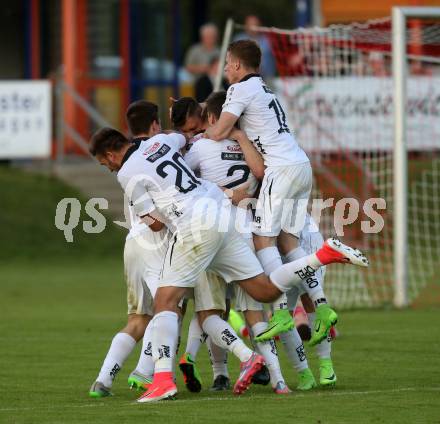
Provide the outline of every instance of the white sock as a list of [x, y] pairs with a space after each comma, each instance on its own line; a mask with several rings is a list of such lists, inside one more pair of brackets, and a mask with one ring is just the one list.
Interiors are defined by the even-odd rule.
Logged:
[[170, 311], [164, 311], [155, 315], [152, 320], [152, 338], [153, 358], [155, 366], [155, 373], [162, 372], [172, 372], [178, 339], [179, 327], [177, 314]]
[[271, 282], [281, 291], [285, 293], [295, 286], [299, 286], [304, 279], [309, 279], [314, 276], [315, 271], [322, 266], [315, 254], [306, 256], [289, 263], [285, 264], [273, 271], [270, 275]]
[[[329, 336], [320, 343], [316, 345], [316, 352], [319, 359], [327, 359], [331, 358], [331, 337]], [[312, 328], [314, 327], [315, 317], [315, 313], [307, 313], [308, 318], [310, 327]]]
[[135, 347], [136, 343], [135, 339], [128, 334], [120, 332], [116, 334], [113, 339], [109, 350], [104, 361], [98, 376], [97, 381], [101, 382], [105, 386], [111, 388], [114, 379], [122, 367], [127, 358]]
[[280, 334], [280, 338], [283, 344], [288, 357], [297, 372], [299, 372], [307, 368], [308, 368], [308, 364], [305, 352], [303, 343], [299, 334], [295, 328], [287, 332]]
[[217, 376], [222, 375], [226, 377], [229, 377], [228, 369], [227, 364], [227, 355], [228, 351], [218, 346], [212, 341], [211, 337], [207, 337], [207, 345], [212, 367], [214, 380]]
[[247, 361], [253, 353], [237, 335], [231, 326], [217, 315], [210, 315], [203, 323], [203, 330], [212, 340], [218, 346], [229, 351], [239, 358], [241, 362]]
[[140, 353], [139, 361], [136, 367], [136, 371], [142, 374], [146, 377], [151, 378], [154, 373], [154, 362], [152, 356], [152, 319], [146, 328], [143, 339], [142, 349]]
[[[266, 274], [266, 275], [270, 275], [273, 271], [282, 266], [282, 260], [278, 249], [276, 246], [272, 246], [260, 250], [256, 252], [256, 254]], [[287, 296], [283, 293], [278, 299], [271, 303], [273, 310], [287, 309]]]
[[[317, 275], [314, 275], [307, 278], [302, 281], [302, 286], [316, 306], [322, 303], [327, 303], [327, 302], [321, 283], [317, 277]], [[288, 262], [293, 262], [303, 257], [307, 256], [307, 254], [302, 247], [298, 247], [288, 253], [285, 257]]]
[[196, 314], [194, 314], [189, 326], [187, 342], [186, 348], [185, 352], [190, 354], [193, 360], [195, 361], [199, 350], [202, 344], [205, 340], [205, 334], [199, 324], [198, 319]]
[[[257, 343], [257, 350], [264, 358], [270, 374], [270, 379], [272, 387], [275, 387], [279, 381], [284, 381], [281, 371], [277, 352], [276, 345], [273, 339], [269, 340], [271, 341]], [[266, 322], [260, 322], [253, 325], [251, 330], [253, 335], [257, 335], [267, 329], [268, 323]]]

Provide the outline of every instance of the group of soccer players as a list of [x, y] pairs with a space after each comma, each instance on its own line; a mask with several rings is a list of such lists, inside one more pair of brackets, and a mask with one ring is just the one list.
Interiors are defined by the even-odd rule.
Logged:
[[[127, 110], [126, 117], [130, 133], [129, 138], [113, 128], [103, 128], [92, 136], [89, 152], [103, 165], [115, 173], [128, 200], [131, 225], [124, 249], [124, 262], [127, 284], [128, 324], [115, 336], [99, 373], [89, 392], [92, 397], [110, 396], [113, 380], [138, 341], [144, 339], [139, 362], [129, 377], [129, 386], [144, 390], [137, 402], [153, 402], [174, 397], [178, 391], [175, 382], [176, 355], [182, 320], [188, 299], [194, 300], [194, 315], [191, 320], [185, 353], [178, 362], [188, 389], [196, 393], [202, 389], [196, 362], [197, 353], [205, 339], [208, 345], [214, 372], [213, 390], [229, 389], [226, 352], [232, 353], [241, 361], [240, 373], [233, 387], [234, 394], [243, 394], [252, 383], [270, 383], [275, 393], [284, 394], [291, 392], [283, 379], [273, 337], [279, 336], [294, 367], [299, 373], [299, 390], [309, 390], [317, 385], [308, 366], [301, 338], [294, 326], [291, 313], [300, 295], [304, 301], [312, 327], [311, 346], [316, 346], [320, 361], [320, 384], [330, 385], [336, 382], [330, 356], [329, 330], [337, 321], [337, 314], [329, 306], [322, 287], [325, 266], [332, 263], [346, 263], [368, 267], [368, 261], [362, 253], [332, 238], [325, 242], [306, 210], [312, 186], [312, 170], [309, 160], [290, 132], [282, 106], [258, 74], [261, 57], [260, 49], [254, 41], [242, 40], [229, 44], [224, 74], [231, 85], [227, 92], [214, 92], [202, 106], [190, 98], [178, 99], [170, 109], [173, 131], [161, 131], [157, 106], [147, 101], [134, 102]], [[252, 341], [252, 349], [247, 346], [224, 318], [229, 301], [244, 315]], [[263, 303], [269, 304], [272, 312], [270, 320], [266, 321]]]

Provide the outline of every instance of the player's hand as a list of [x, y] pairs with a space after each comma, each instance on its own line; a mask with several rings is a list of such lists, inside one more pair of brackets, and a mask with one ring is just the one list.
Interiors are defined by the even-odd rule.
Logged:
[[241, 206], [244, 203], [248, 204], [247, 203], [242, 201], [249, 198], [250, 196], [248, 192], [248, 190], [250, 186], [250, 182], [247, 182], [238, 188], [231, 190], [233, 189], [224, 189], [225, 194], [230, 198], [232, 203], [237, 206]]

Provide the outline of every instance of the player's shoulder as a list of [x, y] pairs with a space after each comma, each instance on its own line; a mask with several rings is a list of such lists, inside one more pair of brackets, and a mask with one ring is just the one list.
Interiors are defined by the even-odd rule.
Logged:
[[261, 77], [257, 74], [251, 74], [240, 81], [231, 85], [230, 86], [227, 91], [227, 98], [232, 96], [236, 97], [247, 96], [252, 95], [259, 91], [264, 86], [264, 82]]

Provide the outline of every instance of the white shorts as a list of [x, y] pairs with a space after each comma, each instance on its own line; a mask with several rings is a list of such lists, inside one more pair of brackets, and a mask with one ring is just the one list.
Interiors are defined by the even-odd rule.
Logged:
[[[299, 246], [308, 254], [314, 253], [323, 246], [324, 240], [312, 218], [308, 215], [306, 219], [306, 224], [299, 238]], [[300, 296], [306, 293], [302, 287], [294, 287], [287, 293], [288, 309], [293, 310], [296, 306], [297, 301]], [[322, 266], [315, 272], [315, 276], [321, 285], [323, 287], [326, 267]]]
[[258, 275], [264, 272], [255, 254], [241, 236], [232, 227], [225, 232], [220, 232], [215, 227], [198, 231], [191, 230], [179, 232], [179, 236], [175, 235], [170, 240], [163, 266], [159, 286], [194, 287], [201, 273], [206, 270], [210, 270], [221, 276], [227, 283], [247, 279]]
[[278, 236], [281, 230], [294, 235], [298, 237], [304, 225], [305, 214], [312, 187], [312, 170], [310, 162], [300, 164], [287, 167], [269, 167], [266, 169], [256, 207], [254, 219], [254, 234], [262, 236], [273, 237]]
[[[161, 237], [166, 237], [166, 231], [156, 233], [147, 230], [135, 237], [126, 239], [124, 250], [124, 268], [127, 287], [127, 296], [128, 314], [144, 314], [153, 315], [153, 300], [158, 285], [166, 244], [161, 248], [160, 243]], [[151, 249], [154, 243], [156, 243], [157, 249]]]
[[217, 310], [226, 311], [226, 282], [218, 275], [211, 271], [207, 271], [200, 274], [198, 281], [194, 288], [194, 310], [197, 312], [211, 310]]
[[234, 303], [235, 307], [234, 309], [240, 312], [244, 312], [249, 310], [252, 311], [263, 311], [263, 307], [262, 303], [258, 302], [253, 298], [237, 284], [235, 284], [235, 301]]

